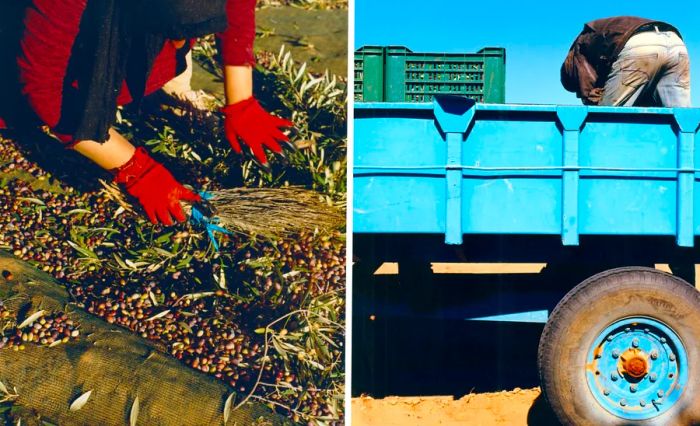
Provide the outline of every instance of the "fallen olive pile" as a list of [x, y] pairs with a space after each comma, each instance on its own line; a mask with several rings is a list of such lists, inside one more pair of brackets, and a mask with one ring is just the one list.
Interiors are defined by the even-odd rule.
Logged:
[[0, 341], [0, 349], [5, 348], [10, 348], [16, 351], [25, 349], [25, 343], [32, 343], [53, 347], [59, 344], [68, 342], [71, 338], [75, 338], [79, 336], [80, 332], [77, 325], [63, 312], [55, 312], [44, 316], [40, 311], [37, 319], [20, 328], [23, 324], [16, 323], [16, 313], [8, 308], [0, 301], [0, 327], [2, 331]]
[[[337, 372], [343, 369], [344, 264], [345, 248], [342, 235], [301, 235], [289, 241], [256, 241], [244, 236], [219, 235], [220, 251], [216, 252], [205, 234], [185, 223], [169, 228], [149, 225], [140, 214], [123, 208], [104, 191], [81, 192], [51, 178], [43, 169], [27, 160], [12, 141], [0, 140], [0, 245], [22, 259], [51, 274], [65, 285], [77, 305], [109, 322], [126, 328], [161, 345], [165, 351], [193, 368], [212, 375], [232, 386], [239, 402], [249, 394], [297, 421], [342, 419], [342, 401], [337, 400], [339, 381]], [[23, 341], [36, 341], [48, 345], [78, 334], [78, 329], [61, 313], [44, 317], [27, 330], [18, 331], [0, 345], [20, 348]]]

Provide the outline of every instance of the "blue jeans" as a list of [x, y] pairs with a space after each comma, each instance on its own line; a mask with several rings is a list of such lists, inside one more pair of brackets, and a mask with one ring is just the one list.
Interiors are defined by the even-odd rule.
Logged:
[[690, 107], [690, 69], [687, 49], [680, 37], [674, 32], [649, 31], [634, 35], [628, 41], [613, 64], [604, 88], [604, 94], [599, 105], [618, 106], [647, 106]]

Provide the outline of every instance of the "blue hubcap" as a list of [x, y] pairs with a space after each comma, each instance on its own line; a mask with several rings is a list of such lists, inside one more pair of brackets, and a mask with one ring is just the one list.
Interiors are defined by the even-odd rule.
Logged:
[[669, 410], [679, 399], [685, 388], [688, 378], [688, 367], [686, 351], [681, 341], [674, 331], [662, 322], [646, 317], [632, 317], [617, 321], [601, 332], [596, 338], [587, 356], [586, 375], [588, 386], [597, 402], [607, 411], [616, 416], [628, 420], [643, 420], [655, 417]]

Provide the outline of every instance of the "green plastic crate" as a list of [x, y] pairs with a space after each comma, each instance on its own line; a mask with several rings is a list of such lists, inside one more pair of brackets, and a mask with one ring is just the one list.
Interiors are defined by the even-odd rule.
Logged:
[[478, 102], [493, 103], [505, 103], [505, 48], [484, 48], [475, 53], [462, 54], [458, 53], [416, 53], [403, 46], [365, 46], [355, 51], [355, 101], [362, 102], [430, 102], [436, 94], [450, 94], [463, 95]]
[[384, 96], [383, 92], [384, 88], [384, 48], [376, 46], [366, 46], [355, 51], [354, 72], [354, 96], [356, 101], [381, 101]]

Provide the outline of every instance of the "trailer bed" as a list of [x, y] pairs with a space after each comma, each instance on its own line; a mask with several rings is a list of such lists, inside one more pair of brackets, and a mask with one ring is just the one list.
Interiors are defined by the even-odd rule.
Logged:
[[440, 97], [432, 103], [367, 103], [355, 105], [353, 187], [353, 232], [358, 233], [385, 234], [444, 234], [447, 244], [460, 244], [464, 234], [560, 235], [563, 245], [578, 245], [580, 235], [675, 236], [677, 245], [691, 247], [700, 230], [700, 198], [697, 194], [700, 153], [695, 150], [696, 133], [700, 122], [700, 108], [639, 108], [533, 105], [478, 104], [462, 97]]

